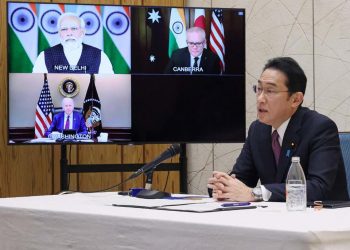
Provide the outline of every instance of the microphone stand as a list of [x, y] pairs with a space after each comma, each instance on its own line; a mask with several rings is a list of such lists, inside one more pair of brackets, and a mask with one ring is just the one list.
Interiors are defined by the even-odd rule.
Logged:
[[149, 171], [146, 175], [146, 178], [145, 189], [150, 190], [152, 189], [153, 173], [153, 170]]
[[171, 194], [163, 191], [153, 190], [152, 189], [153, 172], [155, 168], [154, 168], [149, 171], [144, 174], [146, 174], [146, 178], [145, 189], [140, 191], [140, 192], [135, 196], [139, 198], [150, 199], [158, 199], [171, 196]]
[[135, 178], [141, 174], [143, 173], [147, 175], [146, 178], [146, 188], [138, 193], [136, 197], [140, 198], [151, 199], [158, 199], [171, 196], [171, 194], [166, 192], [154, 190], [151, 190], [152, 181], [153, 177], [153, 172], [160, 163], [165, 160], [174, 156], [175, 155], [179, 154], [181, 149], [179, 144], [173, 144], [165, 151], [159, 156], [151, 162], [145, 165], [132, 174], [127, 180], [130, 180]]

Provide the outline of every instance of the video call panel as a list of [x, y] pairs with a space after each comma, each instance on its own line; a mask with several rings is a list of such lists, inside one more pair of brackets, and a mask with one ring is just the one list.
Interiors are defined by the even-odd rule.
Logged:
[[[182, 12], [175, 12], [173, 8], [161, 7], [163, 8], [143, 7], [145, 8], [136, 7], [132, 9], [131, 51], [132, 65], [132, 73], [137, 74], [145, 74], [150, 73], [161, 74], [166, 73], [166, 67], [170, 59], [170, 54], [171, 33], [174, 33], [180, 49], [188, 46], [186, 42], [186, 29], [193, 27], [202, 27], [205, 33], [206, 42], [203, 46], [205, 50], [219, 51], [215, 44], [214, 40], [219, 44], [222, 39], [222, 44], [221, 48], [224, 52], [223, 58], [224, 66], [222, 74], [244, 74], [245, 66], [245, 19], [244, 10], [240, 9], [220, 9], [219, 15], [222, 19], [222, 34], [218, 34], [218, 24], [213, 21], [214, 11], [217, 9], [207, 9], [181, 8]], [[201, 14], [203, 18], [201, 24], [196, 24], [196, 16]], [[175, 74], [187, 74], [190, 72], [172, 72]]]
[[[132, 75], [132, 96], [133, 102], [132, 111], [133, 115], [132, 124], [132, 136], [143, 142], [152, 141], [158, 142], [175, 141], [181, 138], [183, 142], [191, 141], [194, 142], [240, 142], [245, 139], [245, 95], [239, 94], [245, 92], [245, 80], [243, 76], [223, 76], [219, 77], [215, 76], [211, 76], [197, 75], [190, 78], [182, 75], [177, 75], [170, 78], [165, 75]], [[155, 93], [162, 93], [161, 95], [153, 94]]]

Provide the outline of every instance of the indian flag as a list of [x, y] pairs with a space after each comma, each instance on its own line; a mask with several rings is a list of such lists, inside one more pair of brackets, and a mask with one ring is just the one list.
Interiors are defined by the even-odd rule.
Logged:
[[112, 64], [114, 72], [118, 74], [126, 74], [130, 73], [131, 51], [131, 40], [130, 25], [131, 27], [130, 18], [130, 7], [116, 6], [104, 6], [102, 11], [103, 15], [103, 29], [104, 47], [104, 51], [109, 58]]
[[85, 24], [86, 33], [83, 42], [85, 43], [103, 50], [103, 31], [101, 13], [101, 6], [87, 5], [78, 5], [77, 8], [76, 13], [84, 20]]
[[182, 48], [187, 46], [186, 41], [186, 24], [185, 20], [184, 9], [180, 8], [171, 8], [171, 13], [169, 27], [170, 31], [169, 32], [169, 44], [168, 51], [169, 59], [171, 56], [173, 51], [177, 49]]
[[39, 13], [38, 17], [39, 27], [38, 52], [39, 53], [44, 50], [60, 43], [57, 26], [58, 24], [58, 19], [60, 15], [64, 12], [64, 4], [39, 4]]
[[9, 49], [9, 72], [14, 73], [28, 73], [32, 72], [32, 69], [37, 56], [37, 45], [38, 31], [36, 13], [36, 8], [35, 4], [25, 3], [8, 3], [8, 29], [9, 41], [8, 45]]

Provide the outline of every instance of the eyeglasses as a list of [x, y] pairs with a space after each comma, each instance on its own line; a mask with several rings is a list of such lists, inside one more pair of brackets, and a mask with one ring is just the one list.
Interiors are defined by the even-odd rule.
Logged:
[[263, 88], [259, 86], [255, 85], [253, 85], [253, 89], [254, 93], [256, 93], [257, 96], [260, 96], [263, 92], [266, 97], [272, 97], [279, 93], [284, 92], [291, 92], [288, 90], [280, 91], [269, 88]]
[[72, 32], [76, 31], [80, 29], [80, 27], [73, 26], [73, 27], [68, 28], [70, 27], [64, 27], [60, 28], [61, 33], [62, 32], [66, 32], [70, 29]]
[[187, 41], [188, 46], [202, 46], [204, 42], [205, 41], [199, 42], [189, 42]]

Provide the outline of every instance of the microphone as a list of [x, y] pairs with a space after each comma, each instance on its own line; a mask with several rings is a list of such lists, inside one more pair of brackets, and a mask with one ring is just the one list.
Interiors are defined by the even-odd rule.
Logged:
[[173, 144], [160, 155], [159, 156], [149, 163], [145, 165], [132, 174], [128, 179], [129, 180], [135, 178], [143, 173], [146, 173], [152, 170], [157, 167], [160, 163], [180, 153], [180, 145], [178, 144]]

